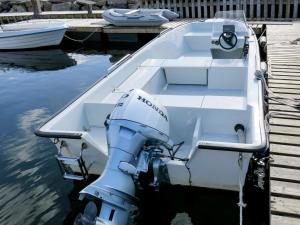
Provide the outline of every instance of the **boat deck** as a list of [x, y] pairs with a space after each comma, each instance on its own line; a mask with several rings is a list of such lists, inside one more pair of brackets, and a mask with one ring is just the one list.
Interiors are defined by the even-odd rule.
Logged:
[[[270, 169], [271, 209], [271, 225], [293, 225], [300, 224], [300, 116], [300, 110], [269, 100], [269, 112], [291, 114], [287, 115], [274, 116], [270, 121], [270, 151], [272, 160]], [[267, 38], [268, 44], [267, 48], [268, 72], [268, 80], [270, 89], [279, 96], [290, 97], [300, 100], [300, 40], [295, 40], [300, 38], [300, 23], [294, 23], [291, 25], [283, 25], [281, 26], [267, 25]]]

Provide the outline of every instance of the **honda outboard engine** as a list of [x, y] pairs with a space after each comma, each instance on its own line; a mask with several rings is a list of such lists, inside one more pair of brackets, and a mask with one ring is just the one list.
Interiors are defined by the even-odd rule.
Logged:
[[[132, 205], [136, 203], [134, 178], [141, 172], [147, 172], [150, 160], [149, 153], [144, 149], [148, 146], [162, 145], [167, 147], [172, 145], [169, 139], [169, 124], [167, 110], [158, 102], [148, 94], [141, 90], [131, 90], [128, 94], [124, 94], [120, 99], [107, 120], [107, 136], [109, 152], [108, 156], [108, 160], [102, 175], [95, 181], [85, 188], [80, 193], [80, 198], [89, 197], [93, 197], [101, 200], [102, 204], [99, 216], [92, 222], [97, 225], [103, 224], [110, 225], [122, 225], [127, 223], [128, 218]], [[163, 162], [157, 157], [152, 164], [156, 166]], [[157, 179], [154, 180], [154, 187]]]

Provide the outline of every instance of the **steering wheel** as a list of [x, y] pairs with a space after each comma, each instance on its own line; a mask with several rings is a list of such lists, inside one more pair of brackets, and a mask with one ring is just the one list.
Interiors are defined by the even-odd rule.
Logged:
[[[219, 39], [219, 43], [220, 45], [223, 49], [228, 50], [233, 49], [237, 44], [238, 39], [237, 38], [236, 34], [230, 31], [226, 31], [228, 32], [224, 32], [220, 35]], [[224, 46], [224, 42], [226, 45], [228, 46]]]

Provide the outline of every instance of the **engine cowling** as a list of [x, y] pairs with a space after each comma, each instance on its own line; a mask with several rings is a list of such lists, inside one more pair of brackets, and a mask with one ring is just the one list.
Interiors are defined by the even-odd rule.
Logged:
[[129, 212], [132, 204], [135, 204], [135, 186], [132, 177], [135, 173], [138, 161], [137, 156], [146, 142], [159, 143], [168, 145], [169, 139], [169, 120], [166, 108], [151, 96], [142, 90], [132, 90], [128, 93], [123, 95], [119, 100], [107, 121], [107, 136], [109, 151], [108, 160], [101, 176], [95, 181], [82, 190], [80, 193], [81, 198], [86, 196], [91, 196], [102, 200], [102, 205], [99, 217], [97, 217], [96, 224], [116, 224], [121, 225], [127, 223]]
[[140, 125], [144, 125], [159, 131], [165, 135], [169, 137], [169, 121], [168, 114], [166, 108], [162, 105], [150, 95], [143, 91], [135, 89], [124, 95], [120, 98], [113, 111], [110, 117], [110, 120], [122, 120], [134, 122]]

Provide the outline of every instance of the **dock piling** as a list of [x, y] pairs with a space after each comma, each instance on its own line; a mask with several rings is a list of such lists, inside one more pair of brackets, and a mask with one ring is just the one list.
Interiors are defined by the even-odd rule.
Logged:
[[33, 13], [34, 13], [33, 17], [35, 18], [39, 18], [42, 11], [41, 9], [41, 5], [40, 0], [31, 0], [33, 8]]

